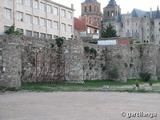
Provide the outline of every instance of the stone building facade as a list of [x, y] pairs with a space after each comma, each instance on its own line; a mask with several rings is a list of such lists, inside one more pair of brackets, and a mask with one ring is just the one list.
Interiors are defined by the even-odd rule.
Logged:
[[43, 38], [49, 38], [63, 37], [67, 39], [71, 37], [74, 33], [74, 9], [72, 4], [70, 8], [62, 5], [50, 0], [2, 0], [0, 3], [0, 35], [4, 34], [4, 31], [8, 29], [9, 26], [14, 25], [18, 30], [23, 32], [25, 36], [31, 36]]
[[132, 37], [138, 41], [139, 42], [153, 42], [157, 44], [159, 44], [160, 40], [160, 11], [158, 6], [156, 11], [149, 10], [151, 11], [144, 11], [137, 9], [132, 9], [134, 10], [130, 13], [125, 14], [121, 14], [121, 10], [119, 5], [117, 5], [115, 0], [110, 0], [108, 4], [103, 10], [104, 11], [103, 16], [103, 27], [105, 27], [109, 24], [112, 24], [116, 30], [117, 31], [117, 35], [121, 37]]

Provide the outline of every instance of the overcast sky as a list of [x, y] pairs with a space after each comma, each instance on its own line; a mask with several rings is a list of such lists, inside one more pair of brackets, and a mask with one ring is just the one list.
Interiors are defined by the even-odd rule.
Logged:
[[[158, 9], [157, 8], [158, 5], [160, 8], [160, 0], [116, 0], [118, 5], [120, 5], [122, 12], [123, 13], [131, 12], [133, 9], [134, 8], [138, 8], [138, 9], [150, 11], [150, 7], [151, 8], [154, 10]], [[80, 16], [81, 12], [81, 2], [86, 1], [84, 0], [52, 0], [58, 3], [62, 4], [69, 7], [70, 7], [72, 2], [74, 5], [75, 11], [76, 9], [75, 13], [75, 17], [76, 17]], [[101, 8], [102, 10], [104, 6], [105, 7], [108, 4], [109, 0], [96, 0], [101, 3]]]

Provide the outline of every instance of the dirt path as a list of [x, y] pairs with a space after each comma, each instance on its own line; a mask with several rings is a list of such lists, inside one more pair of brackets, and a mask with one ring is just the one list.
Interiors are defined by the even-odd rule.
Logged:
[[[19, 92], [15, 93], [10, 93], [0, 94], [0, 120], [160, 120], [160, 94], [141, 94], [131, 93], [97, 92], [61, 92], [45, 93], [23, 92]], [[143, 117], [147, 113], [153, 113], [148, 117]], [[135, 118], [134, 116], [135, 114], [133, 113], [137, 113]], [[132, 116], [132, 118], [132, 119], [127, 117]], [[155, 118], [148, 118], [152, 116]], [[142, 111], [143, 113], [138, 113]]]

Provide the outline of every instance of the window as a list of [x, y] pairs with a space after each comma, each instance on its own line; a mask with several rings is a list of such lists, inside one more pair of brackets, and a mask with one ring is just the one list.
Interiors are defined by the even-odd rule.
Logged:
[[89, 7], [89, 11], [91, 12], [92, 11], [92, 7], [90, 5]]
[[4, 15], [5, 13], [5, 18], [10, 19], [11, 19], [12, 13], [11, 9], [5, 8], [5, 11]]
[[16, 3], [19, 4], [23, 4], [23, 0], [16, 0]]
[[72, 33], [72, 25], [68, 25], [68, 32], [71, 33]]
[[65, 32], [66, 32], [66, 24], [62, 23], [62, 31]]
[[45, 12], [45, 4], [44, 3], [40, 3], [40, 10], [43, 12]]
[[28, 30], [26, 30], [26, 36], [32, 37], [32, 31]]
[[86, 13], [87, 11], [87, 7], [85, 5], [84, 10]]
[[28, 24], [32, 24], [32, 16], [28, 14], [26, 14], [26, 23]]
[[53, 14], [57, 16], [58, 16], [58, 8], [57, 7], [53, 7]]
[[47, 11], [48, 13], [52, 13], [52, 6], [51, 5], [47, 5]]
[[108, 13], [108, 16], [110, 16], [109, 10], [107, 13]]
[[47, 20], [47, 27], [52, 28], [52, 21], [51, 20]]
[[34, 17], [33, 20], [33, 24], [38, 25], [39, 25], [39, 18], [38, 17]]
[[40, 25], [44, 27], [45, 25], [45, 19], [44, 18], [40, 18]]
[[19, 21], [23, 22], [23, 13], [21, 12], [16, 12], [16, 17], [18, 22]]
[[51, 34], [47, 34], [47, 39], [52, 39], [52, 35]]
[[63, 8], [61, 11], [61, 15], [62, 17], [66, 17], [66, 12]]
[[33, 32], [33, 36], [37, 38], [39, 37], [39, 33], [37, 32]]
[[68, 18], [71, 19], [72, 19], [72, 12], [68, 12]]
[[38, 8], [39, 4], [37, 0], [34, 0], [33, 3], [33, 7], [34, 9], [38, 9], [39, 7]]
[[31, 7], [31, 0], [25, 0], [25, 5], [29, 7]]
[[53, 22], [54, 29], [58, 30], [58, 22], [56, 21]]
[[46, 38], [46, 34], [45, 33], [41, 33], [40, 36], [42, 38]]

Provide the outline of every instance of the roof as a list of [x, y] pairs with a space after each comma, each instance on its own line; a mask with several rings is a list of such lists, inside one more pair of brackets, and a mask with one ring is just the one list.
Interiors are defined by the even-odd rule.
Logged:
[[51, 0], [43, 0], [52, 4], [54, 4], [61, 7], [74, 11], [74, 9], [66, 6], [58, 3]]
[[137, 9], [133, 9], [132, 14], [131, 12], [132, 16], [133, 17], [141, 17], [148, 16], [148, 12]]
[[[150, 12], [137, 9], [133, 9], [132, 14], [131, 12], [132, 17], [139, 17], [150, 16]], [[152, 18], [160, 18], [160, 12], [158, 8], [156, 11], [152, 11]]]
[[114, 0], [110, 0], [107, 6], [117, 6], [116, 1]]
[[98, 3], [97, 0], [86, 0], [82, 3]]

